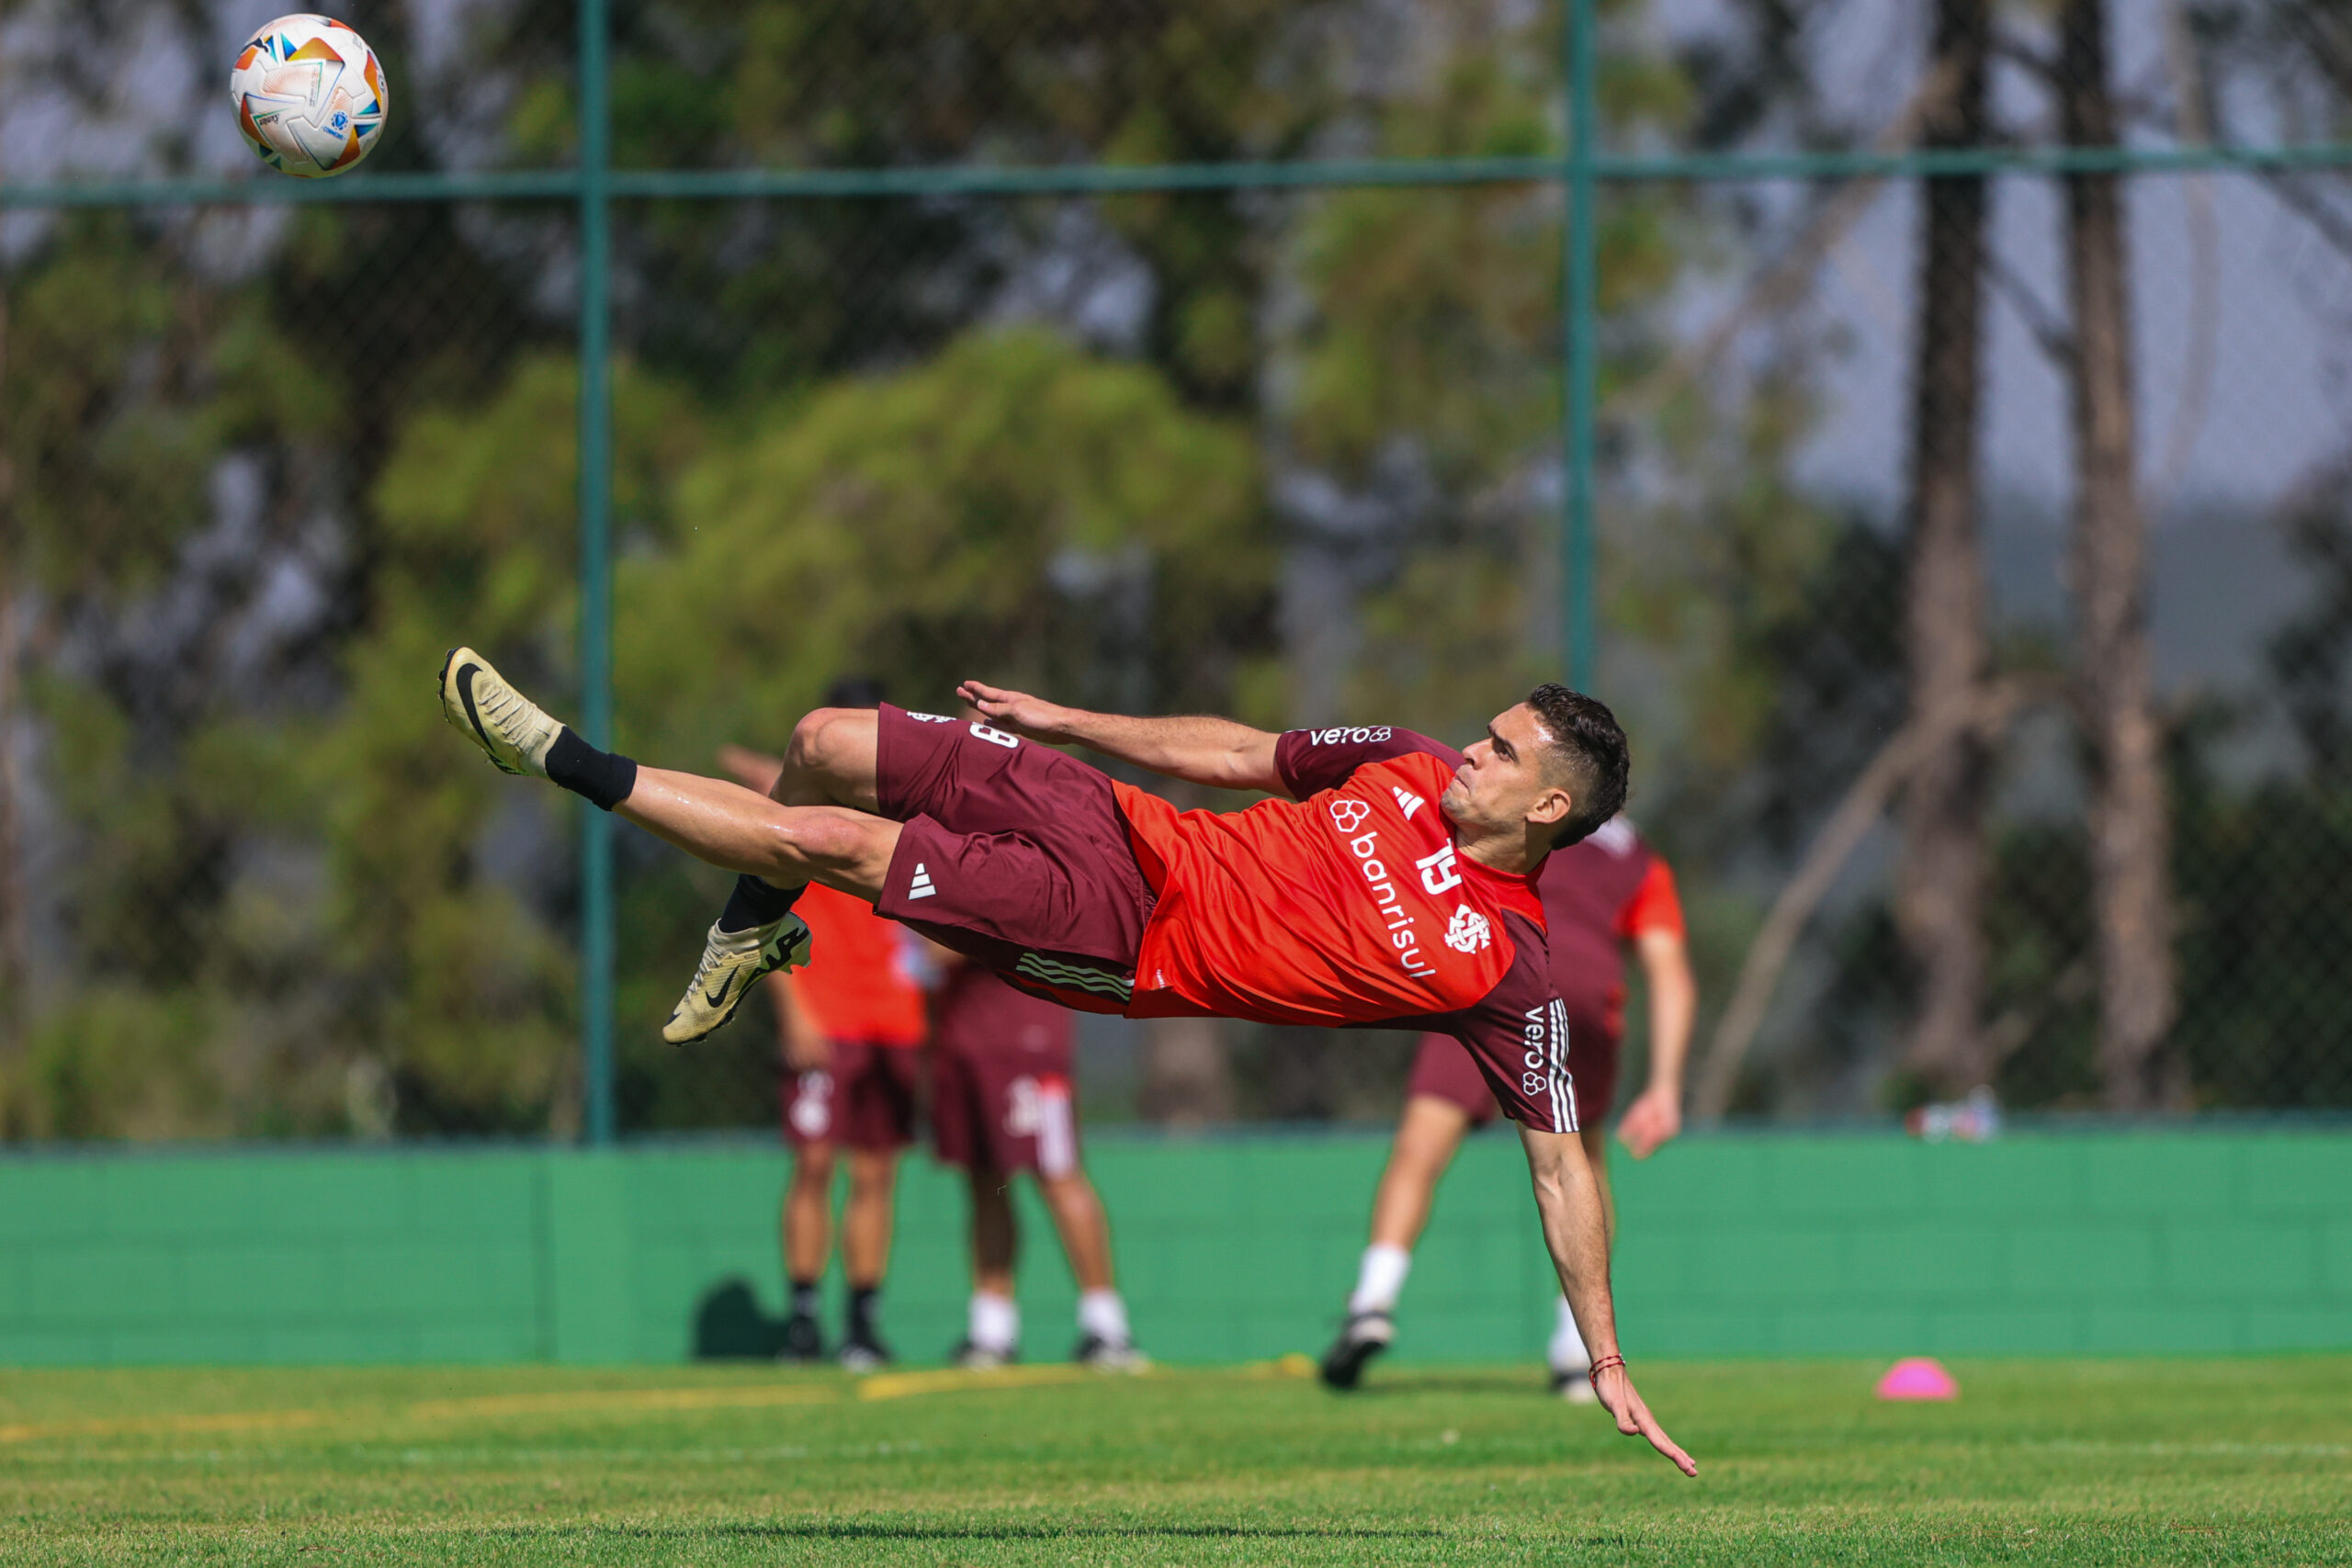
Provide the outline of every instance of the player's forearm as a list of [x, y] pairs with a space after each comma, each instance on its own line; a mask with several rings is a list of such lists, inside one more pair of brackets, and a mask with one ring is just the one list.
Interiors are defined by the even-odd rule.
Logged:
[[1603, 1201], [1577, 1134], [1521, 1131], [1545, 1245], [1587, 1348], [1595, 1359], [1618, 1354], [1609, 1274], [1609, 1251]]
[[1696, 985], [1683, 941], [1661, 934], [1642, 939], [1641, 947], [1649, 1000], [1650, 1024], [1649, 1086], [1679, 1095], [1695, 1021]]
[[1225, 788], [1280, 791], [1282, 787], [1273, 764], [1275, 736], [1225, 718], [1209, 716], [1136, 717], [1061, 708], [1056, 737], [1161, 774], [1192, 783]]

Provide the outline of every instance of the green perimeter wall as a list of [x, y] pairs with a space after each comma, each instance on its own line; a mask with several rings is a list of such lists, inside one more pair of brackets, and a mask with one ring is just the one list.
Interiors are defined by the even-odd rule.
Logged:
[[[526, 1148], [118, 1153], [0, 1158], [0, 1363], [671, 1361], [694, 1353], [697, 1308], [729, 1280], [747, 1280], [766, 1314], [781, 1310], [775, 1234], [783, 1152], [751, 1142], [588, 1151]], [[2181, 1131], [2021, 1135], [1986, 1145], [1927, 1145], [1890, 1136], [1733, 1135], [1686, 1139], [1642, 1166], [1620, 1157], [1619, 1303], [1629, 1354], [2113, 1352], [2352, 1348], [2352, 1134]], [[1385, 1140], [1374, 1134], [1169, 1140], [1098, 1136], [1087, 1156], [1112, 1213], [1122, 1280], [1145, 1347], [1165, 1360], [1225, 1362], [1321, 1348], [1351, 1279]], [[1402, 1303], [1400, 1358], [1487, 1360], [1535, 1358], [1549, 1326], [1549, 1285], [1515, 1140], [1475, 1138], [1447, 1180]], [[952, 1177], [918, 1156], [907, 1165], [885, 1327], [910, 1361], [938, 1359], [963, 1328], [962, 1195]], [[1051, 1232], [1024, 1188], [1022, 1295], [1029, 1355], [1055, 1359], [1069, 1346], [1073, 1293]]]

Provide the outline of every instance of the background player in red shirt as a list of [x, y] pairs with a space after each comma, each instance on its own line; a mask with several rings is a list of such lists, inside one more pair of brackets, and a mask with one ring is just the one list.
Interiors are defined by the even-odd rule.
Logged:
[[[1551, 850], [1577, 841], [1615, 815], [1627, 791], [1625, 737], [1603, 704], [1552, 684], [1498, 714], [1464, 752], [1389, 726], [1271, 734], [1216, 717], [1136, 718], [1088, 713], [967, 681], [959, 694], [990, 717], [987, 724], [895, 710], [822, 709], [802, 718], [771, 798], [722, 781], [654, 768], [588, 745], [461, 646], [447, 654], [438, 682], [444, 716], [504, 772], [539, 775], [740, 877], [663, 1035], [690, 1042], [726, 1022], [761, 973], [806, 962], [809, 933], [791, 908], [812, 880], [853, 894], [1029, 990], [1126, 1016], [1220, 1015], [1283, 1023], [1420, 1024], [1450, 1032], [1468, 1048], [1521, 1132], [1545, 1246], [1594, 1359], [1594, 1390], [1624, 1435], [1641, 1435], [1688, 1475], [1697, 1467], [1650, 1415], [1616, 1350], [1604, 1204], [1577, 1133], [1565, 1010], [1549, 980], [1534, 874]], [[1266, 794], [1247, 810], [1182, 812], [1037, 740], [1070, 741], [1170, 777]]]
[[[824, 1356], [818, 1289], [830, 1255], [836, 1151], [846, 1147], [850, 1188], [842, 1216], [841, 1247], [847, 1291], [840, 1359], [852, 1370], [870, 1370], [891, 1359], [878, 1330], [878, 1305], [890, 1256], [898, 1160], [913, 1137], [922, 1049], [926, 1038], [925, 997], [915, 971], [917, 938], [875, 913], [867, 901], [814, 886], [796, 908], [815, 939], [809, 964], [767, 976], [784, 1066], [781, 1093], [784, 1136], [793, 1151], [793, 1165], [781, 1212], [782, 1248], [790, 1297], [782, 1358], [806, 1362]], [[720, 752], [721, 766], [742, 785], [765, 795], [783, 769], [780, 759], [729, 746]], [[827, 694], [832, 706], [869, 706], [881, 701], [877, 682], [844, 679]]]
[[[1648, 1084], [1620, 1122], [1619, 1134], [1636, 1158], [1645, 1158], [1679, 1130], [1681, 1079], [1696, 1004], [1680, 906], [1670, 871], [1622, 815], [1575, 845], [1553, 853], [1538, 876], [1546, 913], [1550, 971], [1568, 1012], [1579, 1133], [1606, 1203], [1605, 1120], [1614, 1100], [1623, 1029], [1623, 950], [1629, 947], [1644, 965], [1652, 1023]], [[1367, 1361], [1391, 1343], [1394, 1308], [1438, 1185], [1466, 1133], [1497, 1118], [1501, 1111], [1465, 1050], [1448, 1035], [1427, 1034], [1417, 1052], [1394, 1145], [1375, 1196], [1370, 1238], [1342, 1330], [1320, 1365], [1324, 1382], [1338, 1389], [1354, 1388]], [[1547, 1354], [1555, 1391], [1578, 1403], [1592, 1399], [1589, 1355], [1564, 1297]]]
[[1133, 1341], [1125, 1303], [1114, 1285], [1107, 1215], [1080, 1162], [1076, 1109], [1073, 1014], [1057, 1003], [1014, 989], [983, 966], [949, 953], [933, 1011], [933, 1125], [938, 1157], [965, 1170], [969, 1184], [973, 1289], [967, 1337], [955, 1352], [956, 1364], [979, 1369], [1003, 1365], [1018, 1357], [1020, 1325], [1013, 1284], [1019, 1235], [1009, 1186], [1015, 1173], [1031, 1173], [1059, 1235], [1080, 1290], [1076, 1361], [1105, 1371], [1137, 1371], [1145, 1362]]

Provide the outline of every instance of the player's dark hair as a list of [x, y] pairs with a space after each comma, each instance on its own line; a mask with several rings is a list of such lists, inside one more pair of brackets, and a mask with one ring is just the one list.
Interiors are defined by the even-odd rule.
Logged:
[[1622, 808], [1628, 794], [1629, 753], [1627, 739], [1611, 710], [1600, 701], [1555, 682], [1537, 686], [1526, 699], [1547, 737], [1549, 752], [1565, 769], [1575, 806], [1554, 836], [1553, 848], [1563, 849], [1579, 841], [1614, 817]]
[[850, 675], [838, 678], [827, 688], [821, 706], [835, 708], [876, 708], [887, 698], [883, 681], [869, 675]]

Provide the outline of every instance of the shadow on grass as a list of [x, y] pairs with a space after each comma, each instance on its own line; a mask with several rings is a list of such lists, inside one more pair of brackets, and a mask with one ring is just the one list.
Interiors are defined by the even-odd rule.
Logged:
[[1074, 1539], [1329, 1540], [1437, 1540], [1447, 1534], [1436, 1529], [1366, 1529], [1338, 1525], [1326, 1527], [1165, 1524], [1094, 1524], [1073, 1522], [939, 1524], [848, 1520], [807, 1520], [666, 1526], [645, 1525], [509, 1527], [481, 1533], [518, 1538], [557, 1535], [587, 1539], [667, 1540], [718, 1537], [744, 1540], [1046, 1540]]
[[1453, 1394], [1498, 1394], [1514, 1396], [1548, 1393], [1547, 1384], [1539, 1377], [1531, 1375], [1455, 1374], [1398, 1371], [1368, 1380], [1357, 1388], [1336, 1396], [1352, 1400], [1435, 1393]]

